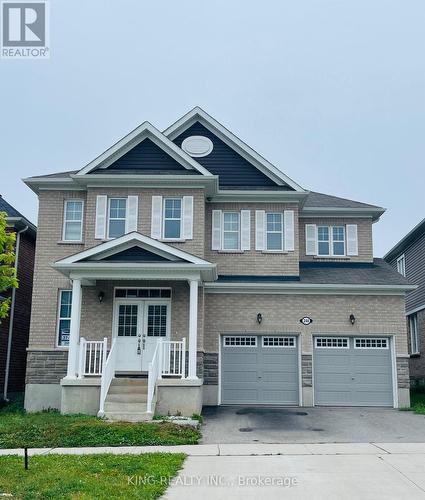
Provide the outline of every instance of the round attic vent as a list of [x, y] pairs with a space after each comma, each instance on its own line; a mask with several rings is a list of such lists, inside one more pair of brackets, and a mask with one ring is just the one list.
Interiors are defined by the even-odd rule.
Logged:
[[193, 157], [201, 157], [206, 156], [211, 153], [213, 149], [213, 145], [212, 141], [208, 138], [203, 136], [191, 136], [187, 138], [182, 142], [182, 149], [188, 154]]

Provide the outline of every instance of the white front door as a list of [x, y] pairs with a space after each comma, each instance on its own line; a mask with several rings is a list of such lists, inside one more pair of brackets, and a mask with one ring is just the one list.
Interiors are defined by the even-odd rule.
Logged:
[[154, 354], [158, 339], [167, 339], [169, 336], [169, 303], [162, 301], [128, 300], [115, 301], [115, 319], [114, 334], [116, 338], [117, 346], [117, 352], [116, 371], [121, 372], [133, 372], [148, 371], [149, 365]]

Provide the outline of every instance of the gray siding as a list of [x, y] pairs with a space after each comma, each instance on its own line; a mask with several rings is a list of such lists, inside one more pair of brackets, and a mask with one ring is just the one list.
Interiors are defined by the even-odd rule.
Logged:
[[409, 311], [425, 305], [425, 234], [423, 234], [418, 238], [406, 249], [395, 257], [390, 263], [397, 270], [397, 258], [404, 253], [405, 257], [406, 277], [411, 283], [419, 285], [419, 288], [411, 292], [406, 295], [406, 311]]

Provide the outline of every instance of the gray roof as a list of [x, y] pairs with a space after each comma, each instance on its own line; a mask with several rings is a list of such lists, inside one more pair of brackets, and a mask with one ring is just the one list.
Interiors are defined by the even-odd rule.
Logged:
[[310, 191], [305, 203], [304, 208], [316, 207], [319, 208], [350, 208], [381, 209], [381, 207], [374, 205], [364, 203], [347, 199], [325, 194], [312, 191]]
[[74, 174], [75, 174], [80, 170], [73, 170], [71, 171], [59, 172], [48, 174], [33, 176], [29, 178], [31, 178], [35, 179], [52, 178], [58, 178], [69, 177]]
[[365, 285], [410, 285], [411, 283], [382, 259], [375, 258], [373, 262], [369, 264], [365, 263], [312, 263], [300, 262], [300, 282], [308, 284], [342, 284]]
[[24, 216], [7, 202], [0, 194], [0, 212], [7, 212], [5, 213], [9, 216], [8, 217], [20, 218], [24, 218]]
[[271, 276], [251, 275], [221, 275], [217, 278], [219, 282], [245, 283], [279, 283], [290, 282], [306, 284], [347, 285], [380, 285], [395, 286], [412, 285], [409, 281], [401, 275], [382, 259], [375, 259], [370, 263], [321, 262], [300, 262], [300, 276], [276, 275]]

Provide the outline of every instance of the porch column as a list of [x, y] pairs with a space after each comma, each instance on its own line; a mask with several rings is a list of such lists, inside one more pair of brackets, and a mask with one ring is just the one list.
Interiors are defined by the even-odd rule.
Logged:
[[74, 279], [72, 283], [72, 298], [71, 309], [70, 330], [68, 354], [67, 379], [73, 379], [77, 378], [78, 364], [78, 349], [80, 325], [81, 307], [81, 279]]
[[188, 352], [189, 350], [188, 369], [188, 379], [197, 379], [196, 369], [197, 365], [197, 330], [198, 308], [198, 280], [189, 280], [190, 290], [190, 295], [189, 318], [189, 345]]

